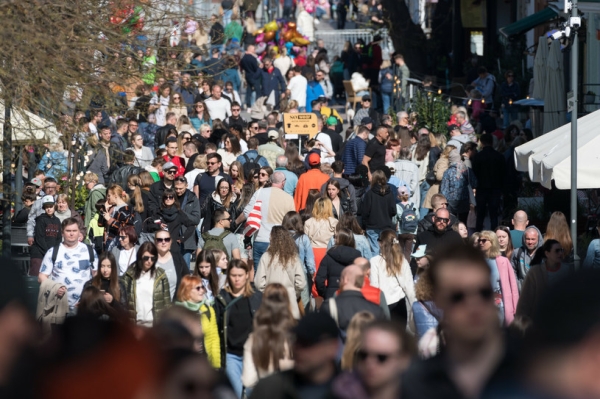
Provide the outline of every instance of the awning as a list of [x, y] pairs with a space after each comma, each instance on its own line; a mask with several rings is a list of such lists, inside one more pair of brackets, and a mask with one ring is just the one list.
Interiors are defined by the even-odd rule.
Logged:
[[509, 39], [531, 30], [537, 26], [545, 23], [558, 17], [558, 15], [555, 11], [550, 8], [546, 8], [543, 10], [528, 16], [511, 24], [499, 29], [500, 33], [505, 37]]

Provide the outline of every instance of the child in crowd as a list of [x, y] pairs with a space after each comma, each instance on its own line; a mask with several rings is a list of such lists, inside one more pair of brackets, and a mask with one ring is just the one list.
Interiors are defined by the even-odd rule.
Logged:
[[22, 195], [21, 199], [23, 204], [23, 208], [15, 215], [13, 222], [14, 225], [25, 225], [28, 219], [29, 213], [33, 204], [37, 198], [35, 191], [31, 192], [26, 192]]

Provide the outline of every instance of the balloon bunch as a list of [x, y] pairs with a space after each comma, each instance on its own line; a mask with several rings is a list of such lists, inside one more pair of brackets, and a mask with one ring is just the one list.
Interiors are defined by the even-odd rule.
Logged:
[[144, 26], [144, 10], [140, 5], [136, 6], [130, 5], [120, 9], [116, 9], [110, 17], [110, 22], [112, 25], [120, 27], [122, 34], [128, 34], [132, 32], [138, 32], [142, 30]]
[[260, 29], [255, 32], [255, 40], [257, 44], [256, 50], [258, 54], [264, 52], [267, 48], [268, 43], [276, 46], [271, 48], [277, 49], [281, 47], [286, 47], [289, 51], [296, 46], [306, 46], [310, 44], [310, 41], [297, 30], [297, 26], [295, 22], [287, 22], [284, 20], [275, 20], [267, 23]]

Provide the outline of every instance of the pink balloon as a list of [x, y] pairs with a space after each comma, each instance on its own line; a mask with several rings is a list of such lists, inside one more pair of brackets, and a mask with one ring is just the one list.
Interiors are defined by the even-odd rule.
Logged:
[[264, 39], [265, 35], [266, 34], [262, 33], [257, 36], [256, 37], [256, 43], [262, 43]]

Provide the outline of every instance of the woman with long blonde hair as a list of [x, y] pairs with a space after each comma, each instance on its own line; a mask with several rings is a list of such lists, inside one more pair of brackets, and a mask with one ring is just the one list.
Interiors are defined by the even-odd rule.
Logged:
[[[318, 198], [315, 202], [310, 218], [305, 223], [304, 228], [304, 232], [310, 239], [314, 255], [316, 271], [318, 271], [318, 268], [327, 251], [327, 245], [329, 241], [333, 236], [338, 222], [333, 216], [333, 208], [330, 198]], [[317, 293], [313, 285], [313, 294]]]
[[414, 288], [413, 277], [409, 264], [403, 254], [403, 250], [394, 230], [384, 230], [379, 237], [379, 254], [370, 260], [371, 266], [370, 282], [372, 286], [380, 288], [384, 294], [389, 308], [392, 319], [395, 319], [404, 324], [411, 319], [412, 305], [416, 300]]
[[136, 212], [140, 215], [142, 220], [146, 220], [149, 204], [148, 193], [142, 190], [143, 183], [141, 177], [138, 175], [130, 175], [127, 180], [127, 184], [129, 189], [131, 193], [130, 198], [130, 204]]
[[570, 228], [565, 216], [562, 212], [558, 211], [552, 213], [548, 223], [544, 240], [553, 239], [559, 242], [564, 252], [564, 256], [567, 257], [572, 256], [573, 244], [570, 232]]
[[491, 271], [492, 287], [494, 292], [495, 303], [498, 308], [500, 320], [503, 324], [507, 326], [511, 324], [515, 315], [519, 298], [519, 294], [516, 277], [512, 266], [509, 260], [505, 257], [501, 255], [500, 245], [496, 234], [492, 231], [485, 230], [480, 233], [478, 240], [479, 248], [485, 256]]
[[436, 182], [430, 185], [430, 187], [424, 199], [422, 208], [426, 209], [427, 211], [419, 214], [422, 215], [426, 215], [432, 207], [431, 201], [433, 196], [439, 193], [440, 187], [445, 171], [449, 168], [450, 164], [449, 156], [452, 151], [456, 149], [456, 147], [452, 145], [447, 145], [442, 152], [437, 161], [433, 167], [433, 171], [435, 176]]
[[299, 319], [301, 315], [298, 303], [298, 299], [307, 283], [302, 264], [301, 264], [298, 250], [292, 237], [284, 227], [280, 226], [274, 226], [271, 232], [269, 246], [267, 250], [260, 259], [255, 275], [254, 281], [256, 288], [260, 291], [264, 291], [267, 286], [272, 283], [279, 283], [283, 285], [288, 292], [290, 304], [294, 318]]
[[273, 283], [266, 286], [261, 304], [255, 315], [253, 323], [253, 331], [249, 336], [244, 346], [242, 381], [245, 387], [252, 388], [258, 380], [264, 378], [273, 373], [291, 369], [294, 364], [291, 348], [292, 344], [291, 330], [296, 323], [290, 308], [290, 300], [287, 289], [281, 284]]
[[342, 355], [341, 362], [341, 369], [344, 371], [352, 371], [354, 367], [356, 355], [360, 348], [360, 344], [362, 339], [362, 335], [367, 325], [375, 320], [375, 316], [370, 312], [364, 311], [360, 311], [354, 315], [350, 321], [347, 331], [346, 341]]
[[171, 112], [175, 113], [177, 120], [183, 115], [187, 116], [187, 108], [184, 102], [181, 94], [177, 92], [173, 92], [170, 96], [169, 104], [167, 112]]

